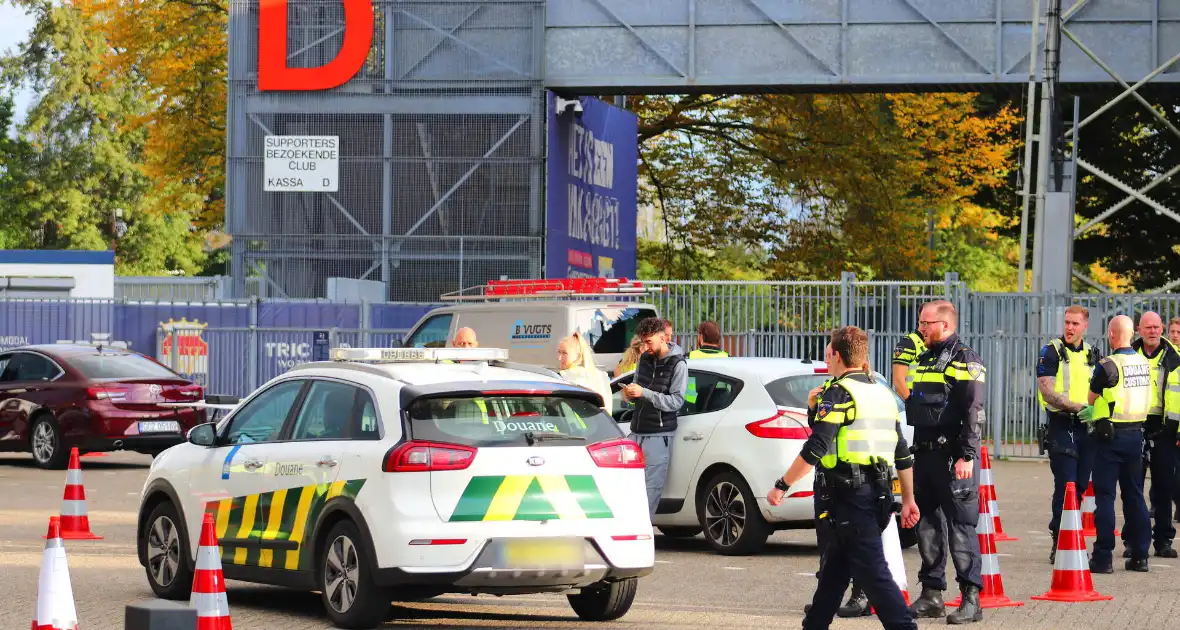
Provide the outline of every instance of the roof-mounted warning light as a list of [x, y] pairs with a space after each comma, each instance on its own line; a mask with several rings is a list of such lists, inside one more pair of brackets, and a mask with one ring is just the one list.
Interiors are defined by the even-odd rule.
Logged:
[[568, 278], [560, 279], [493, 280], [484, 285], [467, 288], [440, 296], [442, 300], [451, 301], [501, 299], [549, 299], [563, 297], [615, 297], [635, 295], [642, 295], [665, 292], [668, 288], [660, 286], [646, 286], [642, 282], [630, 280], [626, 278]]
[[445, 361], [466, 362], [479, 362], [504, 361], [508, 359], [508, 350], [499, 348], [333, 348], [330, 352], [330, 360], [337, 361], [374, 363], [429, 363]]

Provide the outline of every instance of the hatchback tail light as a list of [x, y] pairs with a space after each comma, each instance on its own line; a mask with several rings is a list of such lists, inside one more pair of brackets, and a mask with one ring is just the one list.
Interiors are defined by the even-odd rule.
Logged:
[[635, 441], [624, 439], [616, 439], [597, 443], [586, 447], [597, 466], [605, 468], [633, 468], [644, 469], [645, 461], [641, 447]]
[[798, 421], [791, 418], [787, 410], [779, 410], [775, 416], [747, 424], [746, 428], [754, 437], [774, 439], [794, 439], [805, 440], [809, 438], [811, 434], [810, 428], [801, 425]]
[[387, 454], [382, 468], [384, 472], [420, 472], [464, 470], [471, 464], [477, 452], [476, 448], [461, 445], [423, 441], [409, 441], [393, 449]]
[[125, 400], [128, 394], [127, 390], [120, 388], [98, 386], [100, 387], [88, 387], [86, 390], [88, 399], [93, 400]]
[[182, 395], [197, 400], [203, 400], [204, 396], [204, 389], [202, 386], [193, 384], [194, 385], [188, 385], [178, 388], [178, 392]]

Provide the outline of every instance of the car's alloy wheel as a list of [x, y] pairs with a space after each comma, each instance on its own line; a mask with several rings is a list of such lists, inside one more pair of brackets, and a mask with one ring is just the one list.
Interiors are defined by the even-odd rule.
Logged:
[[34, 418], [31, 429], [29, 446], [31, 452], [38, 467], [46, 469], [65, 469], [68, 463], [68, 451], [64, 447], [61, 433], [51, 414], [43, 413]]
[[359, 584], [359, 570], [355, 544], [346, 536], [338, 536], [328, 547], [324, 574], [325, 594], [330, 606], [338, 613], [348, 613], [355, 601]]
[[172, 520], [166, 516], [161, 515], [152, 524], [146, 541], [147, 549], [148, 570], [153, 580], [159, 587], [168, 588], [176, 578], [180, 567], [180, 541], [179, 532]]
[[741, 555], [757, 552], [763, 545], [771, 532], [771, 527], [763, 518], [757, 506], [756, 499], [742, 477], [734, 471], [726, 471], [714, 476], [702, 490], [698, 500], [698, 519], [706, 539], [714, 549], [724, 554]]
[[39, 463], [45, 464], [52, 459], [57, 447], [56, 437], [52, 428], [49, 423], [44, 421], [38, 423], [33, 431], [32, 446], [33, 455]]

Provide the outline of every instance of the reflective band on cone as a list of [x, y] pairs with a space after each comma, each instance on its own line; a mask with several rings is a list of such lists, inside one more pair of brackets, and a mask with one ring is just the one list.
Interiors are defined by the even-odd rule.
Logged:
[[1078, 506], [1076, 486], [1073, 482], [1067, 482], [1051, 587], [1045, 594], [1033, 597], [1030, 599], [1063, 602], [1086, 602], [1112, 600], [1112, 596], [1103, 595], [1094, 591], [1085, 542], [1081, 525], [1081, 514]]
[[[995, 541], [994, 525], [995, 521], [990, 509], [992, 502], [981, 491], [979, 499], [979, 515], [977, 523], [977, 530], [981, 559], [981, 575], [983, 587], [980, 593], [980, 604], [983, 609], [1024, 606], [1023, 602], [1012, 601], [1005, 595]], [[945, 606], [958, 607], [961, 601], [961, 595], [947, 602]], [[985, 449], [983, 462], [988, 462]]]
[[207, 511], [204, 515], [195, 568], [193, 585], [190, 600], [190, 607], [197, 609], [197, 630], [232, 630], [231, 621], [220, 557], [220, 550], [215, 531], [215, 521], [213, 515]]
[[71, 453], [67, 474], [60, 516], [61, 537], [66, 540], [100, 540], [104, 538], [91, 532], [88, 518], [85, 493], [78, 448], [73, 446]]
[[78, 630], [78, 623], [65, 549], [61, 534], [60, 517], [50, 517], [39, 577], [35, 614], [31, 626], [32, 630]]
[[988, 507], [994, 521], [993, 526], [994, 535], [997, 542], [1019, 541], [1019, 538], [1009, 536], [1003, 531], [998, 504], [998, 499], [993, 479], [989, 453], [986, 445], [981, 445], [980, 498], [986, 497], [989, 502]]
[[[1092, 482], [1088, 482], [1086, 491], [1083, 495], [1082, 508], [1082, 527], [1083, 535], [1087, 537], [1096, 537], [1097, 533], [1095, 525], [1096, 499], [1093, 490]], [[1116, 526], [1113, 535], [1120, 537], [1121, 533]]]

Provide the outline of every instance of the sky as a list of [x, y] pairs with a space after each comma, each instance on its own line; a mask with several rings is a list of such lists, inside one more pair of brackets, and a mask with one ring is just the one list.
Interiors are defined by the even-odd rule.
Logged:
[[[13, 6], [4, 0], [0, 0], [0, 52], [6, 53], [11, 51], [15, 52], [17, 46], [25, 40], [33, 24], [33, 19], [22, 10]], [[22, 120], [30, 95], [26, 91], [17, 94], [16, 99], [17, 120]]]

